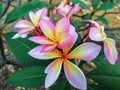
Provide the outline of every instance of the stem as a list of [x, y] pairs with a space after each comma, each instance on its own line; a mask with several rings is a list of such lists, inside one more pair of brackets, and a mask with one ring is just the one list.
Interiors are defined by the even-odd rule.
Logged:
[[3, 44], [2, 35], [0, 35], [0, 48], [2, 60], [6, 61], [6, 56], [5, 55], [4, 48]]
[[[48, 12], [48, 18], [50, 15], [50, 11], [51, 9], [49, 7]], [[52, 0], [50, 0], [49, 3], [50, 4], [52, 4]]]
[[9, 0], [8, 0], [7, 4], [1, 16], [0, 17], [0, 18], [4, 16], [6, 13], [10, 5], [11, 1]]

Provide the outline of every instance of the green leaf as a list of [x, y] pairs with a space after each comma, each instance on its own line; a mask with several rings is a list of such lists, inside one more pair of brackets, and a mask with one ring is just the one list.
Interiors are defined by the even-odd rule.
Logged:
[[54, 84], [50, 89], [51, 90], [72, 90], [72, 87], [71, 86], [66, 79], [59, 81]]
[[9, 23], [19, 18], [26, 16], [28, 16], [28, 13], [31, 11], [35, 11], [44, 7], [49, 8], [51, 8], [51, 5], [45, 2], [41, 1], [32, 1], [30, 2], [29, 2], [21, 6], [14, 9], [8, 14], [6, 19], [5, 22], [5, 23]]
[[28, 39], [31, 35], [28, 36], [28, 38], [23, 38], [25, 39], [20, 38], [16, 39], [10, 39], [17, 33], [13, 32], [9, 32], [11, 33], [7, 33], [6, 36], [5, 34], [7, 42], [11, 50], [16, 57], [19, 62], [24, 66], [32, 66], [39, 65], [46, 66], [51, 62], [53, 61], [51, 60], [38, 60], [33, 58], [29, 55], [28, 54], [29, 51], [35, 47], [39, 45], [35, 43], [28, 40]]
[[23, 68], [23, 69], [18, 71], [5, 81], [16, 86], [18, 86], [28, 88], [36, 88], [42, 86], [40, 85], [44, 85], [44, 81], [46, 74], [45, 76], [44, 70], [45, 68], [44, 67], [36, 66], [31, 66], [33, 67], [29, 67]]
[[102, 10], [106, 10], [104, 11], [108, 10], [113, 9], [115, 5], [114, 3], [110, 2], [104, 2], [96, 11]]
[[85, 14], [87, 15], [83, 15], [82, 18], [81, 16], [82, 20], [91, 19], [92, 17], [92, 15], [90, 14]]
[[120, 82], [120, 64], [112, 65], [108, 63], [104, 64], [100, 67], [99, 67], [92, 71], [86, 74], [86, 76], [92, 79], [97, 82], [101, 85], [105, 87], [107, 87], [113, 90], [120, 90], [120, 84], [119, 86]]
[[116, 3], [120, 3], [120, 0], [112, 0]]
[[108, 88], [107, 88], [100, 85], [88, 84], [87, 86], [87, 90], [113, 90]]
[[84, 9], [89, 9], [89, 6], [81, 0], [69, 0], [75, 4], [80, 3], [80, 7]]
[[92, 5], [94, 9], [98, 6], [101, 1], [102, 0], [90, 0], [92, 1]]
[[3, 5], [0, 1], [0, 17], [2, 15], [3, 9]]
[[103, 17], [101, 16], [97, 16], [98, 20], [102, 22], [103, 24], [108, 25], [108, 24], [107, 20]]

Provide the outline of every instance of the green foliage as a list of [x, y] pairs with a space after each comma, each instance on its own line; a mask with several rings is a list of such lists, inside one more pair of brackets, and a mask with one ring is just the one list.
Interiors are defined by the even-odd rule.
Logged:
[[44, 66], [49, 64], [52, 60], [38, 60], [33, 58], [29, 55], [28, 54], [29, 51], [35, 47], [39, 45], [37, 44], [32, 42], [27, 39], [31, 36], [31, 35], [27, 38], [21, 39], [23, 38], [15, 39], [10, 39], [17, 33], [13, 32], [9, 32], [11, 33], [7, 33], [6, 36], [5, 34], [7, 42], [11, 50], [16, 57], [19, 62], [24, 66], [31, 66], [40, 65]]
[[92, 15], [90, 14], [85, 14], [87, 15], [83, 15], [81, 18], [84, 20], [91, 19], [92, 17]]
[[113, 90], [108, 88], [107, 88], [100, 85], [88, 84], [87, 86], [87, 90]]
[[85, 3], [81, 1], [83, 0], [69, 0], [75, 4], [80, 3], [80, 7], [84, 9], [89, 9], [89, 6]]
[[91, 0], [93, 8], [94, 9], [98, 6], [101, 1], [102, 0]]
[[87, 74], [86, 76], [94, 80], [100, 84], [101, 85], [109, 88], [113, 90], [120, 90], [120, 84], [119, 86], [120, 82], [120, 64], [112, 65], [107, 62], [108, 63], [104, 64], [100, 67], [99, 67], [92, 71], [88, 73]]
[[102, 10], [106, 10], [104, 11], [108, 10], [113, 9], [115, 5], [114, 3], [110, 2], [105, 2], [102, 4], [101, 5], [97, 10], [97, 11]]
[[0, 17], [3, 11], [3, 5], [0, 1]]
[[120, 3], [120, 0], [114, 0], [115, 3]]
[[49, 8], [51, 8], [51, 5], [45, 2], [41, 1], [33, 1], [29, 2], [12, 10], [7, 16], [6, 21], [5, 19], [5, 23], [9, 23], [17, 19], [28, 15], [29, 11], [35, 11], [44, 7]]
[[103, 24], [108, 25], [108, 24], [107, 20], [103, 17], [101, 16], [97, 16], [97, 19], [103, 23]]
[[45, 76], [44, 69], [46, 68], [38, 66], [37, 66], [33, 66], [31, 67], [27, 67], [23, 69], [18, 71], [14, 74], [8, 79], [5, 81], [12, 84], [16, 86], [24, 87], [29, 88], [36, 88], [42, 86], [40, 85], [44, 85], [44, 81], [46, 74]]
[[71, 86], [65, 78], [64, 80], [62, 80], [58, 82], [57, 82], [49, 89], [52, 90], [72, 90], [72, 87]]

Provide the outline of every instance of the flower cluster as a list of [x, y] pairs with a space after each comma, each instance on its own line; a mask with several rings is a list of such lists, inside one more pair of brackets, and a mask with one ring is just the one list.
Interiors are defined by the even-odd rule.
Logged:
[[61, 4], [57, 7], [55, 9], [57, 15], [61, 17], [55, 25], [51, 22], [49, 17], [46, 16], [46, 13], [47, 9], [45, 8], [43, 8], [39, 10], [36, 12], [29, 12], [29, 15], [31, 22], [26, 20], [20, 20], [20, 21], [16, 23], [15, 28], [19, 28], [20, 29], [17, 34], [14, 35], [13, 38], [14, 39], [21, 37], [24, 38], [29, 34], [31, 33], [35, 35], [31, 37], [30, 36], [29, 40], [38, 44], [41, 44], [30, 51], [27, 53], [31, 56], [37, 59], [47, 60], [50, 59], [55, 59], [52, 63], [48, 65], [45, 71], [47, 74], [45, 81], [45, 88], [47, 88], [54, 84], [60, 75], [61, 70], [63, 65], [64, 72], [66, 77], [71, 85], [79, 89], [86, 90], [86, 79], [83, 72], [82, 71], [77, 65], [73, 64], [73, 59], [78, 59], [86, 61], [90, 61], [96, 58], [98, 55], [101, 49], [101, 46], [94, 43], [94, 41], [100, 41], [104, 43], [104, 49], [105, 55], [108, 60], [111, 64], [115, 64], [115, 63], [117, 59], [117, 51], [115, 47], [115, 43], [113, 39], [107, 38], [107, 36], [104, 31], [104, 28], [94, 21], [90, 20], [86, 20], [85, 22], [87, 22], [91, 23], [91, 25], [87, 31], [87, 34], [92, 41], [91, 42], [85, 41], [82, 43], [78, 45], [73, 49], [72, 48], [75, 44], [78, 38], [78, 34], [76, 31], [74, 26], [70, 24], [70, 20], [69, 20], [72, 15], [77, 13], [79, 10], [79, 4], [71, 5], [73, 6], [67, 5], [67, 0], [63, 0]]

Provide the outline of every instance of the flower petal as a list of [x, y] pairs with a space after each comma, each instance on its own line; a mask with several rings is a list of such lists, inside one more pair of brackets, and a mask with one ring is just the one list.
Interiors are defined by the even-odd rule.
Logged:
[[43, 45], [43, 46], [40, 52], [42, 53], [50, 51], [54, 49], [56, 49], [54, 48], [58, 45], [57, 44], [53, 44], [51, 45]]
[[32, 36], [34, 37], [30, 37], [29, 40], [39, 44], [54, 44], [51, 40], [44, 36]]
[[16, 33], [12, 38], [12, 39], [16, 39], [21, 37], [22, 38], [26, 38], [28, 34], [29, 33], [19, 34], [21, 33]]
[[92, 23], [93, 24], [98, 28], [100, 29], [100, 25], [96, 22], [92, 20], [84, 20], [84, 22]]
[[[106, 39], [106, 37], [102, 35], [103, 33], [100, 32], [98, 28], [94, 27], [93, 27], [91, 28], [90, 29], [89, 36], [91, 40], [98, 41], [102, 41]], [[106, 34], [104, 34], [104, 35], [105, 35]]]
[[62, 61], [60, 57], [59, 59], [58, 59], [53, 62], [46, 68], [45, 73], [47, 73], [47, 75], [45, 81], [45, 88], [46, 88], [50, 87], [54, 82], [55, 84], [55, 82], [57, 79], [59, 77], [62, 65], [62, 63], [63, 59]]
[[115, 43], [113, 43], [114, 40], [107, 38], [104, 42], [104, 52], [106, 57], [111, 64], [115, 64], [116, 60], [117, 60], [118, 54], [117, 50], [115, 46]]
[[83, 90], [86, 90], [86, 85], [87, 87], [86, 80], [86, 79], [82, 71], [75, 65], [67, 60], [64, 60], [64, 67], [65, 75], [68, 80], [70, 84], [76, 88]]
[[58, 37], [59, 39], [60, 34], [64, 33], [68, 33], [70, 28], [70, 23], [68, 18], [65, 17], [61, 19], [57, 22], [56, 27], [55, 34], [57, 39]]
[[41, 29], [45, 36], [54, 41], [55, 39], [55, 34], [54, 36], [55, 32], [55, 26], [52, 24], [53, 23], [47, 20], [41, 20], [40, 25]]
[[97, 57], [101, 49], [101, 46], [95, 44], [90, 42], [85, 42], [87, 43], [84, 43], [80, 45], [71, 52], [68, 56], [68, 58], [73, 59], [73, 58], [77, 58], [82, 59], [88, 61], [92, 60]]
[[30, 51], [28, 53], [29, 55], [37, 59], [50, 59], [54, 58], [61, 57], [61, 52], [56, 49], [53, 50], [48, 52], [41, 52], [41, 51], [43, 48], [42, 44], [41, 46], [38, 46], [34, 48]]
[[23, 28], [19, 30], [18, 33], [22, 34], [27, 33], [28, 33], [34, 29], [28, 28]]
[[67, 17], [71, 17], [74, 13], [75, 15], [79, 10], [80, 6], [79, 8], [79, 3], [72, 6], [72, 7], [69, 11], [67, 15], [69, 16]]
[[17, 22], [14, 27], [17, 28], [32, 28], [33, 30], [34, 27], [32, 23], [26, 20], [21, 20]]
[[58, 42], [58, 48], [62, 49], [69, 45], [70, 43], [70, 41], [73, 37], [69, 34], [64, 33], [60, 35], [58, 39], [59, 44]]
[[55, 9], [56, 15], [63, 17], [66, 16], [66, 13], [64, 9], [62, 8], [58, 8], [56, 7]]
[[66, 46], [63, 50], [64, 53], [68, 54], [69, 50], [72, 48], [75, 43], [77, 39], [78, 35], [75, 31], [75, 29], [71, 24], [70, 27], [69, 33], [72, 37], [69, 41], [69, 45]]

